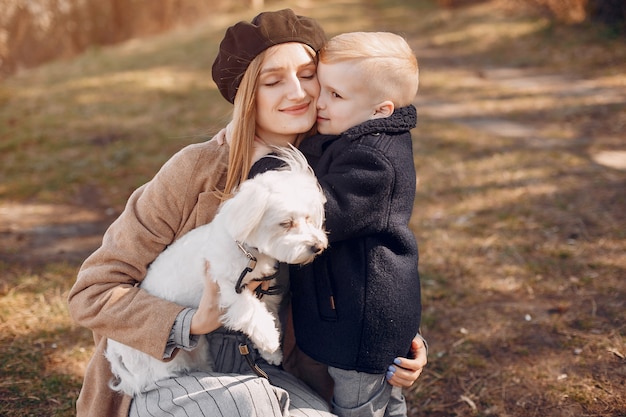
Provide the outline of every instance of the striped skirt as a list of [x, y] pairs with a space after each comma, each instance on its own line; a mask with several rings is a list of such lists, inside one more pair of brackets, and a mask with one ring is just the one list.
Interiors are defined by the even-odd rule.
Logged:
[[209, 417], [332, 417], [328, 404], [305, 384], [284, 370], [266, 363], [253, 350], [251, 354], [259, 365], [268, 375], [271, 382], [254, 374], [245, 359], [239, 352], [239, 344], [244, 340], [241, 335], [221, 329], [208, 335], [211, 354], [215, 363], [215, 372], [197, 372], [157, 382], [146, 391], [133, 397], [129, 417], [161, 416], [190, 417], [204, 416]]

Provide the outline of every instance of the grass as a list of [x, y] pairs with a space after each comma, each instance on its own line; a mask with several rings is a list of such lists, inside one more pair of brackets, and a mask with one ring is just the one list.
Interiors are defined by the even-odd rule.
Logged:
[[[511, 6], [514, 2], [495, 0], [460, 9], [442, 10], [427, 0], [411, 2], [372, 0], [319, 1], [299, 5], [298, 12], [318, 18], [330, 34], [353, 30], [389, 30], [404, 34], [417, 52], [421, 67], [421, 91], [416, 102], [421, 119], [413, 134], [418, 187], [412, 225], [420, 243], [424, 311], [423, 330], [431, 345], [429, 365], [417, 384], [406, 392], [412, 416], [625, 416], [626, 334], [624, 315], [626, 264], [626, 174], [623, 157], [626, 120], [626, 49], [622, 40], [593, 25], [560, 26]], [[73, 324], [64, 305], [82, 256], [96, 245], [102, 228], [93, 237], [71, 231], [112, 221], [133, 189], [149, 179], [167, 158], [186, 144], [206, 139], [229, 119], [229, 109], [210, 80], [210, 66], [226, 26], [255, 12], [233, 9], [192, 27], [107, 48], [94, 48], [80, 56], [19, 73], [0, 83], [0, 357], [0, 416], [71, 416], [92, 345], [90, 332]], [[617, 156], [617, 165], [598, 162], [605, 153]], [[277, 9], [288, 3], [267, 0], [268, 8]]]
[[91, 338], [88, 332], [74, 325], [68, 317], [66, 303], [68, 284], [68, 277], [75, 275], [76, 266], [62, 263], [51, 263], [35, 272], [32, 268], [1, 264], [3, 281], [0, 302], [2, 375], [0, 386], [0, 414], [8, 416], [29, 415], [73, 415], [74, 403], [80, 389], [81, 381], [79, 376], [83, 371], [91, 352], [90, 346]]

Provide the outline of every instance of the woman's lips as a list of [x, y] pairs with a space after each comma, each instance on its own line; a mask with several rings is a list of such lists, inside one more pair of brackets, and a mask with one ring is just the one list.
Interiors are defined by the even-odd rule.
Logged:
[[281, 110], [281, 112], [291, 114], [297, 115], [302, 114], [308, 112], [310, 105], [310, 103], [304, 103], [302, 104], [288, 107]]

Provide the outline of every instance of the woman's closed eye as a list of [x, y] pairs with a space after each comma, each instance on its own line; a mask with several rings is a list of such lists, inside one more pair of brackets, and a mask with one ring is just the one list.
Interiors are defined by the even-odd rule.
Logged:
[[308, 79], [312, 79], [317, 77], [317, 68], [315, 64], [314, 63], [310, 63], [305, 66], [300, 68], [298, 72], [298, 76], [301, 78]]
[[316, 76], [316, 71], [310, 72], [307, 71], [307, 72], [300, 74], [299, 77], [306, 80], [311, 80], [315, 78]]
[[263, 82], [263, 85], [269, 87], [277, 85], [282, 80], [278, 79], [270, 79]]

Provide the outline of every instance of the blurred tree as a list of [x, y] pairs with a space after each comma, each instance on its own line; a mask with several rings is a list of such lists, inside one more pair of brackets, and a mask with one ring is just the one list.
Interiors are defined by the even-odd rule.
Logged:
[[571, 24], [581, 23], [587, 21], [598, 22], [609, 26], [617, 30], [622, 31], [626, 30], [626, 0], [508, 0], [517, 2], [518, 4], [529, 5], [537, 11], [547, 17], [554, 20]]
[[227, 0], [33, 0], [0, 0], [0, 78], [9, 75], [21, 67], [32, 67], [53, 59], [71, 56], [84, 50], [92, 45], [106, 45], [137, 37], [161, 32], [181, 23], [190, 23], [206, 16], [215, 11], [236, 6], [246, 7], [263, 5], [263, 0], [241, 0], [234, 2]]
[[608, 25], [613, 28], [622, 32], [626, 32], [626, 0], [589, 0], [588, 11], [590, 18]]

